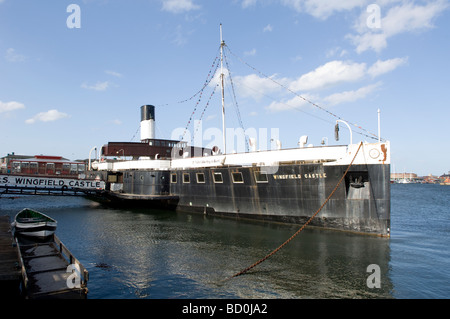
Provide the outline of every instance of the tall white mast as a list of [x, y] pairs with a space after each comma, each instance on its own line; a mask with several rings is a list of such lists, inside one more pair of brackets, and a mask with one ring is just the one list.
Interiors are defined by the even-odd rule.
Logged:
[[225, 46], [225, 42], [223, 41], [222, 34], [222, 24], [220, 24], [220, 31], [221, 51], [221, 80], [222, 100], [222, 114], [223, 134], [223, 154], [226, 154], [226, 136], [225, 117], [225, 112], [224, 91], [224, 83], [223, 62], [223, 47]]

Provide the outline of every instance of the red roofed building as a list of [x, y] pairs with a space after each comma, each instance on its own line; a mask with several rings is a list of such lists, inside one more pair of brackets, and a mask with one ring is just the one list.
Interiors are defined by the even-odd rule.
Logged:
[[86, 169], [86, 165], [84, 162], [76, 161], [71, 161], [60, 156], [34, 155], [36, 156], [15, 155], [14, 153], [0, 159], [1, 169], [1, 173], [14, 174], [56, 176], [77, 176], [80, 174], [85, 173]]

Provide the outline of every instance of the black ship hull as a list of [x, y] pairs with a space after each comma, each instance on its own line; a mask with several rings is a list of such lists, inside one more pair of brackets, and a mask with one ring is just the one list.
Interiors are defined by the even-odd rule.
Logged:
[[[254, 219], [299, 224], [306, 223], [322, 205], [343, 176], [348, 165], [328, 165], [324, 163], [313, 164], [286, 164], [275, 167], [222, 167], [190, 168], [170, 170], [136, 170], [123, 172], [123, 191], [112, 196], [118, 201], [137, 203], [151, 207], [157, 206], [163, 201], [167, 206], [180, 211], [241, 218]], [[309, 225], [360, 233], [388, 237], [390, 233], [390, 185], [389, 180], [390, 164], [366, 164], [352, 166], [342, 182], [327, 203]]]

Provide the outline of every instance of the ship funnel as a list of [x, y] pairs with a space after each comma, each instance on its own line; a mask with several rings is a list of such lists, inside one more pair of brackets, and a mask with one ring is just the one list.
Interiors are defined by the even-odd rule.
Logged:
[[141, 107], [141, 121], [140, 126], [141, 138], [141, 142], [144, 142], [146, 140], [155, 138], [155, 107], [152, 105], [145, 105]]

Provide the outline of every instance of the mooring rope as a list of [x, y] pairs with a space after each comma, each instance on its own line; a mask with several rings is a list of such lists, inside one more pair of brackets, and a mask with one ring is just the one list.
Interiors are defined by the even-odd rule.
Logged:
[[297, 236], [315, 217], [323, 208], [336, 191], [340, 185], [347, 174], [353, 163], [359, 151], [362, 146], [362, 142], [361, 142], [352, 160], [341, 178], [333, 190], [320, 207], [309, 219], [302, 227], [287, 240], [277, 248], [263, 258], [258, 261], [257, 262], [232, 276], [229, 279], [242, 275], [263, 262], [276, 253], [280, 250]]

